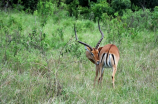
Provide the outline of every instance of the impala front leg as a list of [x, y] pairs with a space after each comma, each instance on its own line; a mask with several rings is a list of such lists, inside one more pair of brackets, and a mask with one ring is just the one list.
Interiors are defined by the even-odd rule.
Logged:
[[100, 76], [99, 74], [98, 84], [101, 83], [102, 79], [102, 67], [103, 69], [101, 62], [99, 65], [99, 70]]
[[94, 81], [94, 86], [95, 88], [95, 83], [98, 76], [99, 66], [100, 65], [96, 65], [96, 75]]

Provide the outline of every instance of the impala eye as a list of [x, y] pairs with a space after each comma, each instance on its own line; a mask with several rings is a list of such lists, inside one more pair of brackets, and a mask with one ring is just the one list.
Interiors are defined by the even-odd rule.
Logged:
[[92, 56], [95, 56], [93, 55], [95, 54], [91, 53]]

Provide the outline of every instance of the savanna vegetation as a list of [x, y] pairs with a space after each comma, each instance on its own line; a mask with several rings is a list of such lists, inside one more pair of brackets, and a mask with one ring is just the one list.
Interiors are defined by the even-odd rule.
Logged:
[[[69, 104], [73, 103], [84, 104], [104, 104], [108, 103], [121, 104], [149, 104], [156, 104], [158, 101], [158, 32], [158, 4], [157, 0], [90, 0], [17, 0], [2, 0], [0, 3], [0, 104], [9, 104], [11, 103], [16, 104], [20, 103], [33, 104], [53, 104], [64, 103]], [[94, 47], [101, 37], [97, 22], [99, 18], [101, 27], [101, 28], [105, 36], [100, 46], [111, 43], [116, 45], [119, 49], [120, 53], [120, 59], [117, 72], [115, 78], [115, 89], [113, 89], [111, 77], [112, 69], [105, 69], [102, 86], [101, 88], [98, 84], [94, 89], [93, 82], [95, 75], [95, 65], [90, 62], [85, 56], [85, 51], [84, 46], [75, 41], [74, 25], [75, 23], [79, 40], [80, 40]]]

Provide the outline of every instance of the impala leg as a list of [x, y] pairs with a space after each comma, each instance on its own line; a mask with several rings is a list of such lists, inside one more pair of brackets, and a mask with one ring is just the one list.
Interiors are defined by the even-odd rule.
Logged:
[[101, 75], [102, 77], [102, 66], [103, 65], [99, 64], [99, 70], [100, 76], [99, 74], [98, 85], [101, 81], [102, 79]]
[[117, 70], [117, 66], [115, 64], [113, 67], [112, 80], [113, 88], [115, 88], [115, 82], [114, 84], [115, 80], [115, 74]]
[[102, 88], [102, 86], [103, 74], [104, 72], [102, 67], [101, 73], [100, 82]]
[[96, 65], [96, 75], [94, 81], [94, 86], [95, 88], [95, 83], [98, 76], [99, 66], [100, 65]]

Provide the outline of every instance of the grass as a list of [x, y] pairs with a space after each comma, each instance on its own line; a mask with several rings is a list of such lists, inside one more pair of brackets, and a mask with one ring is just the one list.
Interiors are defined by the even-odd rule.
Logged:
[[[116, 74], [115, 89], [112, 88], [112, 81], [111, 79], [112, 69], [105, 69], [104, 74], [102, 88], [97, 85], [93, 89], [93, 82], [95, 75], [95, 67], [85, 56], [85, 51], [84, 46], [77, 44], [75, 40], [73, 28], [73, 24], [77, 23], [77, 32], [79, 40], [84, 41], [94, 47], [100, 37], [100, 35], [97, 24], [88, 20], [76, 20], [73, 18], [67, 18], [67, 20], [62, 18], [56, 22], [56, 17], [48, 18], [47, 22], [43, 28], [40, 24], [40, 17], [36, 17], [37, 24], [35, 25], [35, 16], [22, 13], [6, 13], [1, 10], [0, 14], [4, 14], [0, 18], [1, 23], [5, 23], [0, 29], [1, 39], [0, 62], [1, 60], [0, 69], [0, 103], [4, 104], [17, 103], [28, 103], [26, 104], [35, 103], [43, 104], [60, 103], [84, 103], [92, 104], [98, 103], [102, 104], [109, 103], [122, 103], [124, 104], [129, 103], [140, 104], [149, 103], [156, 104], [158, 101], [158, 77], [157, 79], [158, 72], [158, 68], [157, 64], [158, 60], [158, 51], [157, 44], [155, 41], [156, 33], [149, 30], [137, 31], [138, 35], [133, 39], [129, 36], [117, 37], [117, 27], [109, 21], [107, 22], [111, 27], [110, 33], [108, 35], [105, 24], [101, 23], [101, 27], [105, 35], [105, 37], [100, 46], [110, 43], [116, 44], [120, 51], [120, 59], [117, 72]], [[18, 30], [18, 26], [22, 26], [22, 30], [18, 33], [28, 39], [28, 34], [32, 32], [35, 26], [37, 28], [37, 37], [41, 31], [46, 34], [46, 38], [45, 42], [47, 48], [41, 49], [31, 46], [27, 48], [19, 42], [30, 43], [32, 42], [16, 36], [14, 31]], [[14, 36], [24, 41], [15, 40], [8, 45], [6, 44], [7, 34], [11, 35], [11, 39]], [[11, 20], [18, 21], [9, 25], [8, 25]], [[131, 34], [128, 30], [121, 34]], [[19, 44], [18, 50], [14, 51], [13, 50]], [[63, 40], [59, 37], [63, 34]], [[7, 32], [4, 30], [7, 26]], [[37, 41], [39, 45], [42, 43]], [[15, 51], [16, 55], [14, 56]]]

